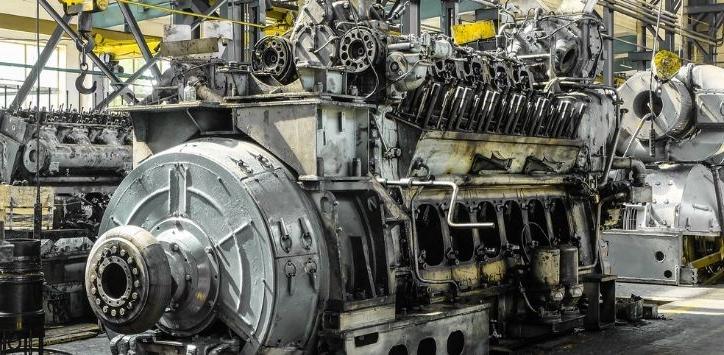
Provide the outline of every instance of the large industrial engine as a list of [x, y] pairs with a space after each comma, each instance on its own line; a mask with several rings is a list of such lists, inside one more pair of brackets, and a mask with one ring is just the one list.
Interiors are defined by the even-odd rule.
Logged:
[[[94, 311], [111, 333], [111, 349], [120, 354], [173, 353], [197, 354], [258, 353], [480, 354], [488, 352], [490, 344], [565, 332], [582, 326], [588, 311], [600, 307], [602, 296], [597, 290], [584, 296], [584, 284], [603, 280], [600, 274], [599, 219], [606, 206], [638, 195], [644, 184], [636, 161], [613, 159], [619, 102], [613, 89], [593, 84], [602, 54], [600, 21], [593, 14], [555, 14], [539, 11], [521, 21], [500, 26], [497, 51], [484, 52], [455, 45], [445, 36], [429, 34], [396, 35], [388, 25], [389, 11], [378, 4], [319, 1], [306, 1], [290, 34], [263, 38], [254, 47], [250, 76], [235, 63], [177, 58], [171, 75], [179, 93], [164, 87], [165, 104], [128, 106], [134, 126], [134, 169], [119, 186], [108, 205], [86, 269], [86, 290]], [[633, 172], [634, 180], [613, 185], [604, 178], [611, 168]], [[247, 81], [251, 88], [228, 87]]]

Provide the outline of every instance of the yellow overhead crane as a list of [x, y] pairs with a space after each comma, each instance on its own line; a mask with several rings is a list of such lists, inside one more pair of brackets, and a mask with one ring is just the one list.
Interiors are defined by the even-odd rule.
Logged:
[[[141, 57], [141, 53], [136, 43], [132, 38], [124, 39], [112, 38], [108, 37], [94, 29], [94, 33], [95, 47], [93, 51], [97, 54], [108, 54], [115, 60]], [[287, 32], [292, 28], [297, 13], [296, 9], [291, 9], [283, 7], [274, 6], [266, 10], [266, 18], [273, 24], [265, 25], [256, 25], [263, 28], [266, 35], [282, 35]], [[71, 6], [82, 7], [83, 11], [91, 11], [95, 12], [105, 10], [108, 5], [108, 0], [58, 0], [66, 6]], [[206, 16], [175, 10], [165, 8], [154, 5], [144, 4], [139, 1], [121, 0], [128, 4], [168, 11], [170, 13], [182, 13], [203, 18], [214, 19], [218, 19], [212, 16]], [[153, 55], [157, 52], [161, 41], [160, 37], [146, 36], [146, 42]]]

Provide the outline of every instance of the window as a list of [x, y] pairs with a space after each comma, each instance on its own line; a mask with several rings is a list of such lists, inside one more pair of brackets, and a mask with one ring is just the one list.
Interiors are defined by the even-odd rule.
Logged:
[[[0, 106], [5, 107], [11, 104], [18, 89], [26, 79], [37, 59], [37, 48], [34, 42], [22, 41], [0, 41], [0, 52], [2, 56], [0, 60]], [[40, 96], [39, 107], [56, 107], [66, 103], [66, 77], [64, 72], [58, 69], [66, 67], [66, 49], [64, 45], [59, 45], [53, 51], [41, 75]], [[38, 99], [36, 93], [38, 86], [36, 82], [35, 88], [27, 97], [23, 105], [38, 105]], [[40, 51], [44, 50], [41, 45]]]

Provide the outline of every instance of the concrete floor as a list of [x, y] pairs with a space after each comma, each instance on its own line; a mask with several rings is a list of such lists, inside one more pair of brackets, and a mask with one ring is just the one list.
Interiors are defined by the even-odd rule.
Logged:
[[[584, 332], [557, 338], [531, 346], [519, 352], [521, 354], [699, 354], [724, 354], [724, 287], [681, 287], [618, 283], [617, 288], [617, 297], [629, 297], [632, 293], [658, 303], [669, 302], [659, 307], [659, 312], [665, 319], [647, 321], [641, 326], [619, 325], [614, 328], [598, 332]], [[65, 344], [53, 345], [52, 348], [75, 354], [102, 355], [110, 354], [107, 338], [103, 334], [97, 337]]]
[[637, 326], [625, 324], [599, 332], [584, 332], [555, 339], [532, 346], [519, 353], [524, 354], [698, 354], [724, 354], [724, 286], [714, 287], [682, 287], [617, 283], [617, 297], [629, 297], [632, 293], [657, 303], [670, 302], [659, 306], [659, 313], [665, 319], [657, 320], [648, 320], [642, 325]]

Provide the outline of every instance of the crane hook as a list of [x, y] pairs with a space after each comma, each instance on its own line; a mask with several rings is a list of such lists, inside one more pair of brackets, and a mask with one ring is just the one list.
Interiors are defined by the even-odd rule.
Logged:
[[80, 65], [80, 69], [81, 71], [78, 77], [75, 82], [75, 86], [79, 93], [84, 94], [91, 94], [95, 92], [97, 87], [97, 83], [95, 82], [87, 89], [84, 85], [85, 78], [88, 73], [88, 67], [84, 60]]

